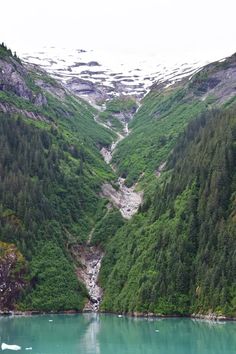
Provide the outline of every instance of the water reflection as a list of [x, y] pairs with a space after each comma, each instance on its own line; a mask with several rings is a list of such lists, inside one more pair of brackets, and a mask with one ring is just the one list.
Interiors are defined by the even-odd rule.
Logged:
[[228, 354], [235, 353], [236, 343], [236, 323], [230, 323], [220, 324], [215, 322], [194, 321], [190, 319], [164, 319], [160, 320], [156, 319], [137, 319], [125, 317], [120, 318], [114, 315], [82, 314], [84, 315], [60, 315], [13, 318], [0, 318], [0, 342], [19, 345], [23, 348], [32, 347], [31, 354], [75, 354], [79, 353], [88, 354], [204, 354]]
[[100, 354], [100, 347], [98, 337], [98, 335], [100, 331], [100, 316], [96, 313], [92, 314], [84, 315], [85, 318], [89, 318], [89, 324], [84, 334], [80, 344], [77, 350], [81, 349], [81, 343], [86, 353], [99, 354]]

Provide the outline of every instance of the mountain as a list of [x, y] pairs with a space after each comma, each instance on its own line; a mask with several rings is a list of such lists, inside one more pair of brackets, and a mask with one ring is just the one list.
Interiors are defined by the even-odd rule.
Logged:
[[107, 100], [121, 96], [128, 95], [140, 99], [147, 93], [151, 85], [157, 81], [161, 82], [169, 80], [169, 82], [179, 81], [183, 77], [191, 75], [207, 62], [203, 61], [184, 63], [179, 63], [171, 62], [167, 64], [165, 60], [153, 55], [143, 55], [132, 53], [114, 53], [103, 50], [88, 50], [80, 49], [74, 50], [63, 48], [48, 47], [33, 53], [23, 53], [22, 56], [25, 61], [39, 65], [68, 88], [75, 94], [93, 104], [100, 105]]
[[142, 100], [140, 108], [129, 126], [131, 132], [128, 138], [122, 141], [114, 157], [119, 173], [125, 177], [128, 185], [133, 184], [142, 175], [149, 180], [154, 174], [158, 174], [158, 170], [165, 162], [168, 155], [175, 145], [177, 141], [179, 134], [182, 133], [189, 122], [203, 112], [212, 108], [221, 106], [230, 99], [234, 100], [235, 96], [236, 73], [235, 70], [235, 56], [222, 61], [213, 63], [206, 66], [194, 75], [183, 79], [172, 84], [168, 81], [163, 83], [158, 82], [153, 85], [150, 91]]
[[[98, 58], [82, 50], [77, 51], [77, 56], [65, 59], [43, 52], [34, 60], [28, 56], [27, 61], [21, 59], [3, 44], [0, 47], [0, 172], [0, 271], [1, 287], [0, 310], [56, 311], [71, 310], [103, 311], [181, 315], [214, 313], [219, 315], [236, 316], [235, 249], [236, 244], [235, 219], [236, 55], [201, 67], [199, 63], [187, 69], [187, 64], [167, 73], [162, 70], [149, 81], [140, 73], [137, 78], [131, 70], [132, 81], [141, 89], [130, 92], [127, 72], [123, 71], [119, 80], [111, 69], [105, 69]], [[75, 81], [85, 79], [94, 85], [94, 93], [77, 90]], [[103, 80], [95, 80], [96, 74], [81, 73], [84, 67], [105, 71]], [[116, 83], [120, 80], [127, 85], [125, 89]], [[110, 95], [106, 89], [107, 84], [111, 88]], [[96, 93], [103, 89], [104, 96]]]
[[[35, 310], [54, 310], [81, 309], [87, 296], [85, 288], [77, 279], [70, 249], [73, 245], [84, 241], [97, 219], [101, 218], [106, 212], [105, 201], [99, 197], [100, 187], [103, 182], [113, 180], [115, 175], [103, 160], [99, 152], [101, 148], [111, 144], [115, 134], [96, 123], [94, 117], [96, 110], [83, 101], [75, 97], [44, 71], [33, 65], [24, 65], [21, 60], [2, 44], [0, 48], [0, 161], [1, 180], [0, 193], [1, 273], [1, 295], [0, 308], [14, 307], [14, 303], [22, 295], [20, 308]], [[15, 280], [20, 284], [15, 290], [10, 286]], [[6, 276], [10, 272], [12, 281], [6, 282]]]
[[121, 142], [114, 158], [120, 171], [126, 179], [127, 183], [131, 184], [141, 176], [141, 183], [145, 191], [145, 199], [138, 215], [118, 231], [112, 239], [107, 243], [100, 276], [101, 284], [105, 291], [102, 310], [129, 313], [177, 314], [182, 315], [214, 313], [220, 315], [236, 316], [235, 251], [236, 247], [235, 208], [235, 172], [236, 86], [236, 54], [224, 61], [210, 64], [191, 78], [166, 88], [159, 84], [154, 85], [151, 91], [144, 99], [140, 109], [130, 124], [131, 132], [127, 139]]

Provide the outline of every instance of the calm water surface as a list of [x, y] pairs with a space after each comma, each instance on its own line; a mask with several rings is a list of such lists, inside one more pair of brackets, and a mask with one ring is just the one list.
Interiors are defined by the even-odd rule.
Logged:
[[[72, 354], [76, 353], [89, 354], [209, 354], [225, 354], [236, 353], [236, 323], [231, 322], [222, 324], [186, 319], [156, 319], [152, 320], [142, 319], [137, 319], [125, 317], [120, 318], [114, 315], [81, 314], [83, 315], [50, 315], [27, 317], [20, 317], [0, 318], [0, 342], [3, 343], [20, 345], [23, 349], [17, 353], [24, 352], [38, 354]], [[32, 350], [26, 351], [30, 346]], [[7, 349], [5, 353], [11, 353]]]

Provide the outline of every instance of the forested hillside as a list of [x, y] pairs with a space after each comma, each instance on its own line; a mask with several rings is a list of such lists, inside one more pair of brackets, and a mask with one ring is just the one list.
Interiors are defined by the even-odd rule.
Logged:
[[[62, 311], [67, 310], [98, 310], [114, 312], [183, 315], [212, 312], [236, 317], [236, 194], [236, 54], [225, 60], [207, 65], [194, 75], [171, 82], [167, 80], [155, 83], [141, 102], [136, 102], [134, 96], [121, 96], [102, 103], [101, 112], [73, 94], [39, 67], [22, 61], [2, 43], [0, 50], [0, 310]], [[119, 210], [126, 207], [131, 214], [125, 220]], [[109, 156], [106, 164], [103, 159], [105, 150]], [[137, 194], [140, 202], [136, 205]]]
[[[86, 293], [84, 286], [78, 282], [70, 253], [70, 247], [75, 243], [84, 242], [93, 225], [105, 212], [105, 201], [99, 198], [100, 185], [103, 181], [113, 179], [113, 174], [104, 162], [99, 152], [100, 147], [110, 144], [113, 138], [112, 133], [95, 123], [93, 117], [96, 111], [84, 102], [70, 96], [57, 82], [35, 67], [26, 68], [16, 56], [12, 56], [11, 52], [2, 44], [0, 54], [0, 65], [2, 69], [0, 76], [0, 105], [2, 113], [0, 113], [0, 233], [1, 241], [14, 244], [23, 255], [25, 260], [24, 272], [13, 271], [21, 265], [11, 264], [13, 274], [23, 285], [12, 296], [10, 307], [14, 306], [14, 296], [17, 300], [21, 309], [52, 310], [82, 309]], [[7, 284], [2, 290], [3, 297], [7, 297], [9, 290]], [[0, 246], [3, 257], [7, 247]], [[9, 246], [9, 250], [16, 254], [15, 248]]]
[[107, 246], [107, 254], [103, 262], [101, 281], [105, 291], [103, 309], [110, 311], [139, 312], [149, 312], [165, 314], [180, 314], [216, 312], [235, 316], [236, 312], [236, 252], [235, 202], [236, 176], [236, 107], [229, 109], [215, 110], [202, 114], [190, 123], [176, 145], [168, 161], [165, 173], [157, 184], [151, 205], [147, 211], [142, 212], [118, 232]]
[[184, 130], [188, 123], [202, 112], [204, 112], [212, 107], [220, 106], [225, 102], [231, 100], [235, 100], [236, 68], [236, 54], [224, 61], [210, 64], [206, 66], [193, 76], [172, 82], [166, 81], [154, 84], [150, 91], [142, 100], [140, 108], [129, 125], [131, 132], [128, 138], [124, 140], [120, 143], [113, 160], [116, 164], [120, 174], [126, 177], [126, 184], [131, 185], [138, 180], [142, 174], [143, 179], [150, 182], [154, 174], [158, 169], [161, 164], [165, 162], [169, 154], [175, 145], [179, 136]]

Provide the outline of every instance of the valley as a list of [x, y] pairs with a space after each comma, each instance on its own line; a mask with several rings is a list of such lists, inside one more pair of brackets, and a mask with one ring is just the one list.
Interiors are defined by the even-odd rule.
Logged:
[[[236, 317], [235, 252], [236, 245], [235, 208], [236, 55], [208, 64], [197, 62], [190, 64], [185, 63], [167, 67], [154, 61], [148, 72], [144, 64], [121, 65], [112, 68], [96, 54], [82, 50], [59, 57], [54, 49], [34, 55], [25, 54], [23, 61], [2, 43], [0, 50], [0, 168], [1, 175], [0, 196], [0, 278], [5, 279], [0, 301], [2, 311], [19, 311], [57, 312], [63, 311], [110, 312], [129, 314], [178, 315], [207, 315]], [[13, 296], [9, 296], [13, 284], [19, 284]]]
[[[90, 232], [86, 244], [80, 247], [74, 246], [72, 252], [75, 258], [81, 265], [78, 269], [77, 273], [78, 277], [85, 285], [88, 291], [89, 296], [89, 300], [86, 304], [83, 310], [85, 312], [95, 312], [99, 311], [99, 307], [102, 300], [103, 292], [99, 284], [99, 274], [103, 257], [104, 257], [104, 252], [100, 247], [91, 245], [91, 244], [96, 225]], [[110, 208], [114, 207], [119, 210], [123, 218], [127, 219], [131, 219], [134, 214], [138, 211], [143, 199], [143, 192], [139, 192], [135, 191], [137, 184], [130, 187], [125, 186], [125, 178], [118, 177], [118, 179], [115, 183], [116, 189], [109, 183], [104, 183], [101, 187], [101, 197], [108, 199], [112, 204], [108, 204], [107, 214]], [[94, 116], [95, 122], [110, 130], [116, 134], [116, 140], [114, 140], [110, 146], [101, 148], [100, 152], [104, 159], [105, 163], [111, 166], [112, 170], [116, 173], [116, 169], [112, 162], [112, 158], [118, 143], [127, 137], [130, 132], [128, 126], [129, 123], [132, 119], [132, 114], [129, 113], [127, 122], [127, 112], [119, 112], [119, 120], [123, 126], [122, 133], [117, 132], [107, 123], [101, 122], [99, 119], [99, 115]]]

